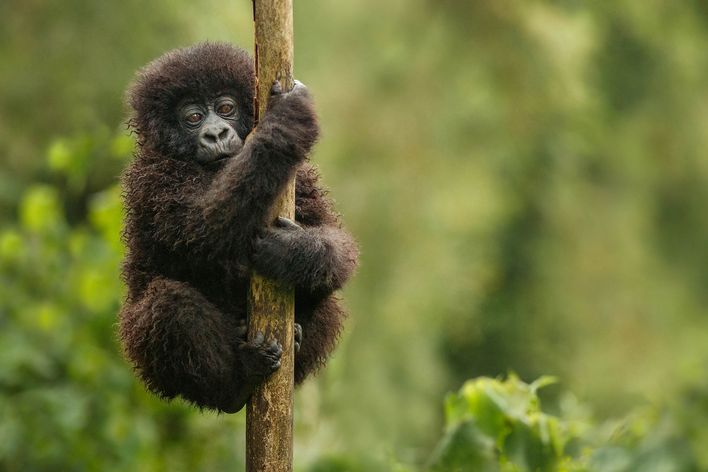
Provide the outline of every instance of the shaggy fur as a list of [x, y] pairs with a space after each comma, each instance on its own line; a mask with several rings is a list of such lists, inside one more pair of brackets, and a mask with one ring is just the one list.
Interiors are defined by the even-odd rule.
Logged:
[[[254, 76], [251, 58], [243, 51], [226, 44], [207, 43], [166, 53], [140, 71], [127, 96], [134, 113], [129, 121], [138, 136], [139, 150], [123, 176], [126, 216], [124, 238], [128, 249], [122, 272], [129, 291], [120, 315], [120, 337], [126, 354], [149, 389], [167, 400], [179, 395], [201, 407], [231, 412], [241, 409], [255, 387], [278, 366], [280, 347], [259, 340], [246, 342], [245, 329], [247, 288], [251, 270], [296, 286], [296, 322], [302, 326], [302, 341], [294, 363], [297, 384], [323, 364], [335, 345], [345, 314], [333, 293], [345, 283], [355, 269], [358, 253], [354, 240], [341, 227], [333, 205], [319, 185], [317, 170], [305, 160], [320, 132], [311, 99], [303, 85], [288, 93], [275, 92], [259, 125], [252, 133]], [[236, 96], [240, 118], [234, 129], [246, 143], [235, 157], [211, 164], [198, 164], [192, 157], [198, 144], [180, 126], [177, 108], [186, 98], [207, 99], [226, 92]], [[275, 199], [292, 176], [296, 175], [296, 224], [272, 224], [266, 218]]]

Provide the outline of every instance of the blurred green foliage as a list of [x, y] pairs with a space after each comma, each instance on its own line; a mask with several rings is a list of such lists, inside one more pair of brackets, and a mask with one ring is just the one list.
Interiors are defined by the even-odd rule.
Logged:
[[[167, 406], [148, 396], [134, 379], [129, 367], [121, 360], [114, 334], [115, 317], [123, 292], [118, 275], [123, 250], [120, 238], [122, 212], [119, 187], [114, 185], [89, 197], [84, 221], [69, 225], [58, 186], [34, 183], [25, 190], [20, 200], [17, 222], [4, 225], [0, 233], [0, 340], [0, 469], [9, 471], [42, 470], [220, 470], [243, 460], [242, 450], [232, 444], [232, 429], [242, 427], [243, 418], [232, 418], [211, 422], [182, 405]], [[71, 181], [83, 186], [83, 156], [98, 156], [104, 148], [124, 159], [133, 147], [123, 145], [124, 136], [108, 140], [84, 138], [57, 142], [50, 147], [46, 164]], [[205, 436], [210, 436], [210, 455], [180, 446], [185, 443], [200, 444]]]
[[446, 431], [430, 460], [429, 471], [529, 472], [536, 471], [577, 472], [627, 472], [692, 471], [705, 470], [708, 463], [699, 463], [701, 456], [705, 462], [705, 443], [690, 432], [695, 426], [706, 421], [705, 410], [692, 412], [702, 416], [690, 419], [685, 413], [668, 407], [644, 407], [622, 419], [596, 423], [574, 397], [567, 394], [560, 403], [562, 416], [556, 416], [543, 412], [537, 390], [554, 382], [553, 378], [543, 377], [531, 384], [526, 384], [513, 375], [504, 381], [482, 378], [467, 382], [458, 393], [448, 395], [445, 403]]
[[[295, 4], [296, 74], [315, 94], [325, 134], [314, 155], [346, 221], [363, 246], [361, 271], [344, 294], [353, 317], [328, 370], [302, 388], [296, 400], [296, 464], [299, 471], [416, 470], [428, 461], [431, 466], [477, 461], [481, 470], [656, 470], [687, 471], [708, 469], [708, 390], [703, 381], [708, 363], [708, 213], [704, 208], [708, 198], [708, 7], [701, 1], [637, 0], [582, 2], [571, 0], [416, 0], [317, 2], [301, 1]], [[180, 403], [164, 404], [147, 395], [122, 359], [115, 338], [115, 317], [123, 294], [119, 278], [121, 209], [117, 175], [130, 157], [134, 141], [125, 131], [122, 93], [135, 70], [167, 49], [206, 39], [228, 40], [251, 48], [251, 2], [182, 1], [124, 2], [5, 0], [0, 3], [0, 415], [0, 470], [239, 470], [243, 463], [243, 414], [223, 416], [197, 412]], [[503, 382], [478, 380], [447, 400], [447, 427], [438, 407], [440, 398], [470, 377], [503, 375], [512, 370], [525, 380], [552, 373], [564, 382], [540, 390], [552, 414], [540, 410], [536, 389], [512, 377]], [[584, 414], [562, 391], [574, 391], [595, 415]]]

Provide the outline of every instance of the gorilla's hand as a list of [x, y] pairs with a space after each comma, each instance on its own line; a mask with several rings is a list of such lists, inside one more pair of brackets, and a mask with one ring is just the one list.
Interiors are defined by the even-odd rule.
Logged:
[[301, 325], [297, 323], [294, 323], [294, 350], [296, 354], [299, 352], [303, 337], [303, 330]]
[[264, 128], [272, 126], [272, 139], [275, 146], [284, 146], [292, 151], [299, 157], [304, 158], [310, 151], [319, 136], [319, 128], [313, 102], [306, 86], [296, 80], [292, 90], [283, 92], [279, 82], [275, 81], [272, 87], [264, 120]]
[[290, 219], [280, 217], [275, 220], [275, 225], [264, 229], [254, 241], [252, 259], [253, 268], [258, 272], [266, 276], [291, 285], [299, 285], [311, 278], [313, 267], [317, 266], [316, 260], [321, 258], [326, 248], [318, 238]]
[[298, 100], [310, 103], [312, 102], [308, 89], [303, 83], [295, 79], [293, 87], [290, 91], [283, 91], [280, 82], [276, 80], [272, 85], [270, 92], [270, 96], [267, 105], [267, 112], [280, 107], [283, 102], [291, 102], [292, 107]]
[[255, 385], [269, 376], [280, 367], [280, 360], [282, 353], [282, 346], [276, 341], [266, 342], [263, 332], [257, 332], [251, 341], [239, 343], [238, 352], [240, 361], [247, 380]]
[[[243, 344], [248, 342], [247, 341], [248, 324], [246, 318], [242, 318], [238, 320], [237, 325], [236, 336], [237, 344], [239, 347]], [[303, 336], [303, 331], [301, 325], [297, 323], [294, 323], [294, 347], [295, 353], [299, 352], [299, 351]]]

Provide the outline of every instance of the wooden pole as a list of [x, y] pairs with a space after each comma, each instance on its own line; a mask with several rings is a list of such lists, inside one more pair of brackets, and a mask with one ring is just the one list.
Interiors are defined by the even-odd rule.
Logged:
[[[247, 408], [246, 449], [246, 472], [292, 472], [293, 428], [294, 353], [294, 290], [290, 287], [283, 287], [254, 273], [251, 279], [249, 295], [249, 337], [260, 331], [264, 332], [266, 339], [278, 339], [283, 349], [280, 368], [263, 384], [255, 389]], [[272, 84], [278, 79], [283, 90], [290, 90], [293, 86], [293, 31], [292, 0], [253, 0], [253, 12], [255, 28], [256, 93], [255, 98], [256, 124], [265, 111]], [[279, 215], [294, 219], [295, 207], [295, 184], [293, 180], [274, 206], [272, 217]]]

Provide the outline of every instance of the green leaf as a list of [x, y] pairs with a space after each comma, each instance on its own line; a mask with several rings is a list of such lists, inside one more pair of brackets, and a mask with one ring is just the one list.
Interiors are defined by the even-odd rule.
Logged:
[[512, 429], [510, 433], [505, 439], [503, 450], [503, 454], [513, 463], [523, 471], [542, 471], [551, 470], [552, 466], [558, 458], [551, 444], [542, 440], [538, 433], [538, 430], [527, 425], [521, 422], [517, 422], [512, 424]]
[[22, 237], [19, 232], [13, 229], [9, 229], [0, 233], [0, 260], [10, 261], [19, 259], [24, 247]]
[[481, 431], [473, 421], [465, 421], [458, 425], [444, 436], [433, 454], [429, 467], [432, 471], [449, 472], [493, 472], [500, 471], [495, 450], [495, 442]]
[[72, 152], [66, 140], [60, 139], [51, 144], [48, 151], [47, 156], [49, 168], [53, 170], [65, 170], [70, 168], [72, 160]]
[[64, 217], [57, 193], [54, 188], [44, 185], [36, 185], [29, 188], [25, 194], [20, 205], [20, 220], [23, 227], [29, 231], [41, 233], [48, 233], [64, 227]]

